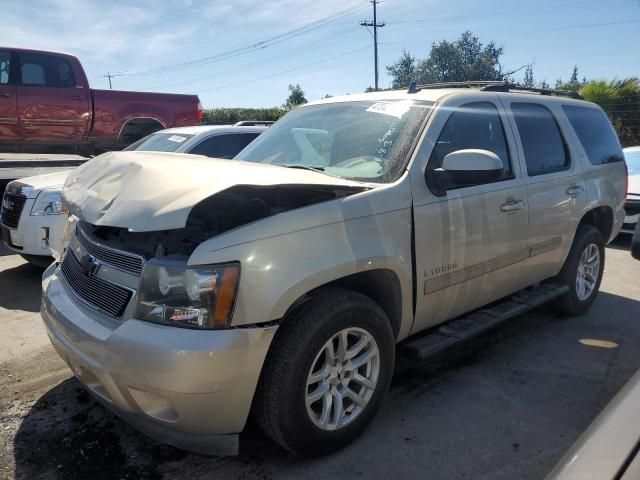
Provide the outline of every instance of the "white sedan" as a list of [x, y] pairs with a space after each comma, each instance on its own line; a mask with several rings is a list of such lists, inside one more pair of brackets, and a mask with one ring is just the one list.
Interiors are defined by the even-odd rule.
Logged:
[[636, 226], [640, 219], [640, 146], [626, 148], [623, 150], [627, 167], [628, 175], [628, 184], [627, 197], [625, 205], [625, 220], [621, 232], [628, 233], [633, 233]]
[[[61, 191], [67, 177], [72, 170], [25, 178], [11, 182], [7, 185], [0, 210], [0, 228], [3, 242], [13, 251], [21, 255], [32, 264], [39, 266], [47, 266], [52, 262], [51, 255], [57, 248], [56, 242], [61, 239], [66, 219], [66, 210], [62, 203]], [[231, 159], [268, 127], [259, 125], [253, 126], [199, 126], [175, 128], [158, 131], [129, 146], [126, 150], [172, 152], [194, 154]]]

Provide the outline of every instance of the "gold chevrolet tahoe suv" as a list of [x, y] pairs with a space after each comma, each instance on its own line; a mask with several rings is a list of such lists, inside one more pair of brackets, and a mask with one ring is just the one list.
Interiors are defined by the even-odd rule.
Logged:
[[340, 448], [358, 436], [373, 419], [389, 387], [397, 351], [424, 359], [549, 299], [568, 315], [585, 313], [596, 297], [604, 269], [605, 244], [618, 233], [624, 218], [626, 167], [616, 134], [600, 107], [584, 101], [489, 83], [442, 88], [427, 86], [326, 99], [295, 108], [243, 150], [233, 161], [187, 155], [145, 152], [117, 152], [98, 156], [70, 174], [62, 194], [71, 213], [59, 259], [44, 273], [42, 316], [53, 344], [81, 382], [101, 403], [147, 434], [165, 443], [203, 453], [236, 453], [240, 434], [251, 411], [267, 434], [286, 449], [305, 455], [320, 455]]

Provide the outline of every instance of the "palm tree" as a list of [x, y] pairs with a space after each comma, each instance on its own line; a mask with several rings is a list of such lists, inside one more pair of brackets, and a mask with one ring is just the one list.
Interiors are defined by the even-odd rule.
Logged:
[[621, 79], [591, 81], [581, 88], [579, 92], [582, 97], [601, 106], [608, 115], [617, 131], [621, 142], [625, 146], [636, 145], [640, 144], [640, 79], [636, 77]]

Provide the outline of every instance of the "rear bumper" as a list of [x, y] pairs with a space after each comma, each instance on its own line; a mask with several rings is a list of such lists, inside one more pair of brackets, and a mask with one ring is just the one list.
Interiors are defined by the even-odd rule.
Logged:
[[201, 331], [158, 325], [133, 319], [123, 321], [105, 320], [75, 301], [67, 290], [66, 284], [57, 274], [53, 264], [43, 275], [42, 317], [53, 345], [81, 383], [105, 406], [137, 429], [163, 443], [204, 454], [236, 454], [238, 449], [238, 435], [244, 428], [263, 362], [277, 327], [235, 329], [215, 331]]

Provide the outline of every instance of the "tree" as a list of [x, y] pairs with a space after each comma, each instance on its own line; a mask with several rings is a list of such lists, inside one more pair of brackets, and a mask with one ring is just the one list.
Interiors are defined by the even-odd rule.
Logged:
[[525, 70], [523, 82], [522, 84], [524, 87], [531, 88], [535, 86], [535, 84], [532, 65], [527, 65], [526, 69]]
[[489, 80], [501, 80], [504, 76], [499, 61], [503, 53], [503, 49], [492, 42], [485, 45], [478, 38], [469, 31], [464, 31], [454, 43], [444, 40], [438, 43], [433, 43], [429, 55], [425, 59], [419, 60], [404, 51], [400, 59], [394, 64], [387, 66], [387, 71], [392, 78], [392, 84], [394, 88], [407, 87], [413, 78], [419, 83], [428, 83], [458, 81]]
[[545, 80], [543, 80], [542, 82], [541, 80], [539, 87], [542, 89], [546, 90], [550, 89], [550, 87], [549, 83]]
[[572, 89], [576, 89], [580, 87], [580, 83], [578, 79], [578, 66], [576, 65], [575, 64], [569, 81], [569, 85], [571, 85]]
[[640, 143], [640, 79], [633, 77], [620, 80], [616, 79], [608, 81], [603, 80], [590, 82], [580, 88], [579, 93], [585, 99], [600, 105], [610, 118], [624, 147]]
[[305, 94], [299, 84], [294, 85], [291, 84], [287, 87], [290, 93], [286, 101], [284, 107], [290, 109], [294, 107], [308, 102], [306, 98], [305, 99]]
[[404, 49], [402, 55], [399, 60], [395, 63], [386, 67], [387, 72], [392, 78], [392, 88], [399, 88], [408, 87], [415, 78], [416, 74], [416, 59], [405, 50]]

